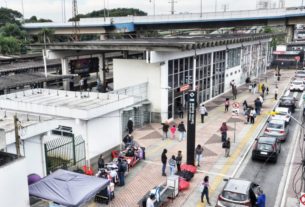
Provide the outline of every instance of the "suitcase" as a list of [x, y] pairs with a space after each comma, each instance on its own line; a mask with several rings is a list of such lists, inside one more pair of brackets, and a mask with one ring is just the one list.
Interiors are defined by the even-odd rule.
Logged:
[[182, 164], [181, 167], [182, 172], [184, 170], [188, 171], [194, 174], [197, 172], [197, 167], [192, 165]]
[[179, 191], [181, 191], [185, 190], [189, 188], [190, 184], [189, 182], [180, 177], [179, 178]]

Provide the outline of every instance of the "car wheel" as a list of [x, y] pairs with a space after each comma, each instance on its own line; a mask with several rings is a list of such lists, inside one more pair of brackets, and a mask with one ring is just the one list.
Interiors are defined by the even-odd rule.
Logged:
[[277, 156], [273, 159], [273, 163], [277, 163], [278, 156]]
[[255, 156], [252, 155], [251, 157], [252, 161], [255, 161], [256, 160]]

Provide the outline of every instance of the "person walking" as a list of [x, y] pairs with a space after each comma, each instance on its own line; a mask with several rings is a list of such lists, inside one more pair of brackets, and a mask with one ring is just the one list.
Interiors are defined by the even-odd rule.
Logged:
[[278, 87], [277, 85], [274, 91], [274, 96], [275, 100], [277, 100], [278, 94]]
[[181, 170], [181, 166], [180, 168], [182, 161], [182, 151], [179, 150], [177, 155], [176, 158], [177, 171], [180, 172]]
[[260, 187], [258, 190], [258, 197], [256, 203], [257, 207], [265, 207], [266, 205], [266, 198], [265, 194], [264, 194], [262, 189]]
[[242, 105], [243, 105], [243, 111], [245, 112], [247, 110], [248, 106], [248, 104], [246, 100], [245, 99]]
[[101, 154], [98, 160], [98, 168], [99, 170], [104, 168], [105, 167], [105, 163], [103, 157], [103, 155]]
[[266, 90], [267, 96], [269, 93], [269, 87], [267, 85]]
[[199, 111], [200, 109], [201, 119], [201, 123], [204, 123], [204, 116], [206, 116], [208, 112], [207, 111], [206, 107], [205, 107], [203, 103], [202, 105], [201, 103], [200, 107]]
[[260, 112], [262, 107], [262, 103], [260, 99], [261, 98], [257, 98], [254, 103], [255, 105], [255, 110], [257, 115], [260, 115]]
[[233, 100], [236, 100], [237, 96], [237, 88], [235, 84], [232, 88]]
[[230, 155], [230, 138], [227, 138], [226, 142], [225, 143], [225, 157], [229, 157]]
[[179, 140], [180, 142], [183, 141], [183, 140], [185, 136], [186, 131], [185, 126], [183, 121], [182, 120], [178, 126], [179, 136]]
[[169, 160], [170, 175], [172, 176], [173, 174], [174, 176], [176, 164], [176, 159], [174, 155], [172, 155], [172, 156]]
[[162, 176], [166, 176], [165, 169], [166, 171], [167, 158], [167, 154], [166, 156], [167, 150], [168, 149], [164, 149], [161, 155], [162, 169]]
[[254, 124], [255, 120], [256, 112], [253, 107], [250, 111], [250, 115], [249, 113], [250, 119], [250, 123], [253, 124]]
[[177, 110], [179, 118], [182, 119], [183, 119], [184, 115], [183, 107], [182, 104], [179, 104], [178, 106], [178, 110]]
[[225, 142], [227, 138], [227, 134], [228, 128], [226, 124], [226, 122], [223, 122], [220, 128], [221, 136], [222, 143], [223, 142]]
[[225, 112], [228, 112], [230, 103], [229, 100], [229, 98], [226, 98], [225, 103]]
[[201, 202], [203, 203], [205, 202], [203, 200], [205, 195], [207, 202], [210, 207], [211, 205], [211, 204], [209, 200], [209, 176], [205, 176], [202, 183], [201, 184], [201, 190], [202, 188], [201, 197]]
[[199, 167], [200, 167], [200, 163], [203, 151], [204, 151], [203, 147], [199, 144], [198, 144], [195, 150], [197, 165]]
[[249, 93], [253, 92], [252, 91], [252, 84], [250, 83], [248, 87]]
[[168, 138], [168, 134], [169, 126], [167, 122], [163, 123], [162, 122], [163, 128], [162, 126], [163, 136], [162, 140], [167, 139]]
[[257, 89], [257, 87], [256, 89], [257, 85], [255, 81], [253, 84], [253, 94], [255, 94]]
[[264, 97], [266, 89], [265, 85], [263, 83], [261, 87], [262, 93], [262, 97]]
[[248, 107], [245, 112], [246, 120], [246, 124], [249, 124], [250, 122], [250, 115], [251, 107]]
[[127, 163], [123, 163], [122, 159], [119, 158], [118, 161], [118, 169], [119, 183], [120, 183], [119, 186], [124, 186], [125, 184], [125, 173], [127, 169], [126, 164]]
[[127, 121], [127, 126], [128, 132], [130, 135], [133, 131], [133, 123], [132, 118], [129, 118], [128, 123]]
[[177, 130], [175, 125], [173, 125], [170, 129], [172, 137], [172, 139], [175, 139], [175, 135], [176, 131]]

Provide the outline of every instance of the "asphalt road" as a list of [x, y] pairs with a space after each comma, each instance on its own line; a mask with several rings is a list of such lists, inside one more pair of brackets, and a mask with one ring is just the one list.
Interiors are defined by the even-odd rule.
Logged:
[[[250, 180], [262, 186], [267, 198], [266, 207], [273, 207], [275, 204], [275, 200], [277, 196], [278, 189], [282, 178], [286, 160], [287, 159], [290, 147], [292, 147], [292, 140], [298, 138], [296, 135], [296, 131], [297, 123], [293, 120], [291, 120], [289, 126], [289, 136], [287, 140], [281, 144], [281, 152], [278, 158], [277, 164], [271, 162], [267, 163], [263, 161], [252, 161], [251, 158], [252, 151], [249, 152], [247, 157], [245, 160], [247, 161], [246, 166], [240, 175], [239, 178]], [[297, 119], [300, 120], [302, 113], [303, 107], [296, 109], [295, 113], [291, 114]], [[300, 101], [302, 98], [302, 93], [298, 92], [300, 93], [295, 94], [297, 99]], [[290, 92], [288, 96], [293, 96], [294, 92]]]

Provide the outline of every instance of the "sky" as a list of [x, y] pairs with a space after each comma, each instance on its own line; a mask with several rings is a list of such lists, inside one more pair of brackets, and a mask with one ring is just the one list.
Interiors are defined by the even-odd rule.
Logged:
[[[79, 13], [86, 13], [104, 8], [104, 1], [105, 1], [106, 8], [138, 8], [152, 15], [154, 2], [155, 2], [155, 8], [156, 14], [169, 14], [172, 6], [168, 3], [172, 0], [78, 0], [78, 9]], [[22, 12], [22, 1], [24, 6], [24, 15], [26, 19], [34, 15], [40, 18], [51, 19], [56, 22], [62, 22], [62, 12], [61, 7], [64, 0], [0, 0], [0, 7], [6, 7]], [[227, 10], [248, 10], [255, 9], [257, 0], [173, 0], [176, 2], [175, 7], [175, 13], [200, 13], [200, 5], [201, 1], [203, 5], [203, 12], [215, 12], [215, 4], [218, 11], [223, 11], [224, 5], [227, 5]], [[66, 0], [66, 16], [68, 20], [72, 15], [72, 0]], [[286, 6], [292, 6], [301, 5], [302, 0], [286, 0]], [[277, 4], [279, 0], [269, 0]]]

